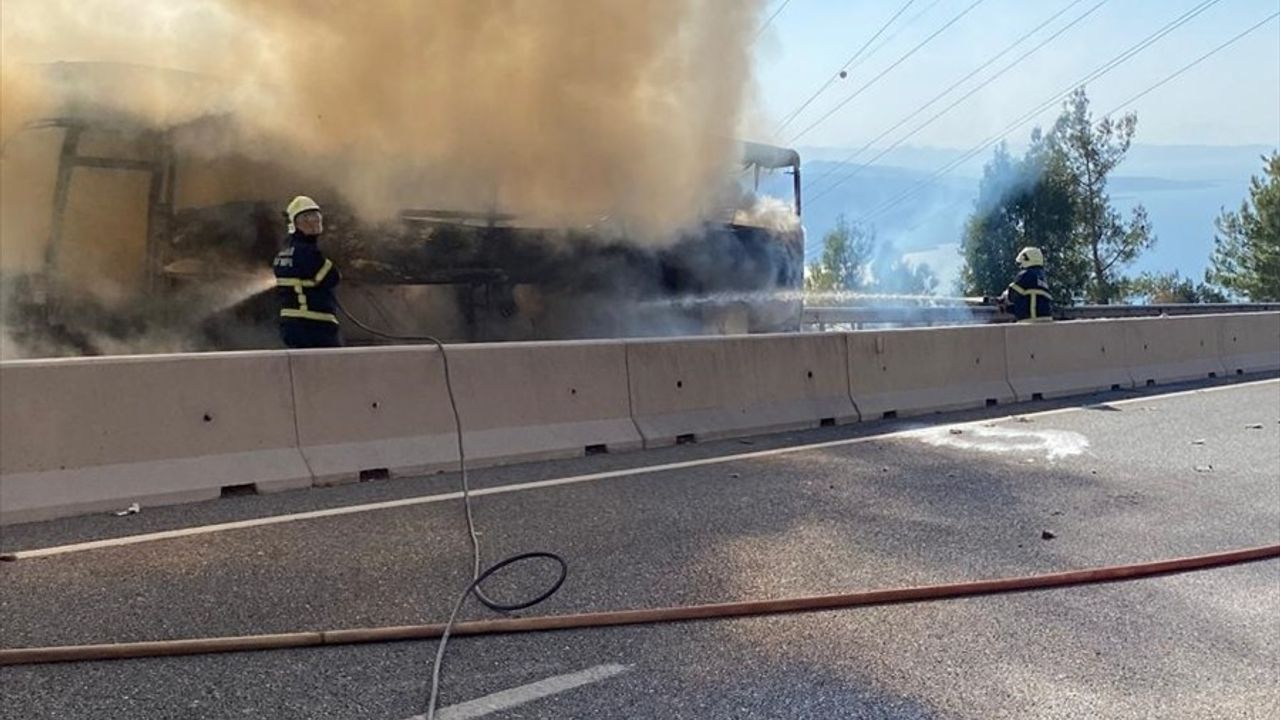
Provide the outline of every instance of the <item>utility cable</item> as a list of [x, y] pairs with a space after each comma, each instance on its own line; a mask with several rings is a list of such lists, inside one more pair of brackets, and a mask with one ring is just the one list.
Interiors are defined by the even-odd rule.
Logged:
[[[1101, 8], [1108, 0], [1100, 1], [970, 90], [888, 147], [880, 151], [875, 157], [861, 164], [850, 173], [808, 199], [811, 203], [829, 194], [831, 190], [855, 176], [864, 169], [896, 148], [985, 87]], [[924, 111], [1062, 15], [1084, 0], [1075, 0], [1068, 5], [1009, 45], [964, 77], [954, 83], [906, 117], [871, 140], [823, 173], [810, 186], [810, 191], [868, 149]]]
[[759, 28], [754, 36], [753, 40], [758, 40], [764, 32], [785, 8], [790, 4], [791, 0], [783, 0], [778, 7]]
[[1270, 22], [1280, 17], [1280, 10], [1265, 18], [1259, 22], [1190, 62], [1171, 74], [1121, 103], [1103, 117], [1108, 117], [1121, 110], [1188, 71], [1205, 60], [1246, 37]]
[[1186, 24], [1221, 0], [1205, 0], [1201, 3], [1113, 58], [1024, 114], [996, 134], [988, 138], [934, 172], [899, 195], [879, 205], [862, 218], [861, 222], [869, 222], [910, 198], [935, 181], [995, 144], [1011, 132], [1033, 120], [1051, 106], [1067, 96], [1076, 89], [1105, 75], [1117, 67], [1148, 48], [1170, 33]]
[[806, 135], [884, 77], [890, 72], [948, 29], [984, 2], [986, 0], [976, 0], [912, 48], [833, 107], [791, 139], [789, 143], [793, 144]]
[[847, 75], [853, 62], [913, 4], [914, 0], [908, 0], [847, 60], [837, 72], [832, 74], [825, 83], [798, 107], [786, 116], [775, 130], [775, 134], [778, 134], [793, 122], [805, 109], [837, 80]]
[[[433, 666], [426, 715], [427, 720], [434, 720], [438, 701], [440, 677], [448, 641], [458, 615], [468, 596], [475, 596], [483, 605], [496, 612], [507, 613], [527, 608], [542, 602], [557, 592], [567, 577], [567, 564], [563, 558], [551, 552], [530, 552], [507, 558], [482, 571], [480, 546], [472, 510], [462, 425], [453, 387], [445, 344], [436, 337], [428, 335], [398, 335], [379, 330], [362, 322], [337, 301], [337, 308], [358, 328], [375, 336], [396, 341], [432, 343], [439, 350], [442, 361], [444, 379], [454, 421], [459, 461], [463, 503], [473, 559], [472, 581], [459, 596], [442, 631]], [[514, 603], [502, 603], [485, 596], [480, 585], [497, 571], [516, 563], [531, 559], [548, 559], [559, 565], [558, 577], [551, 587], [531, 600]]]

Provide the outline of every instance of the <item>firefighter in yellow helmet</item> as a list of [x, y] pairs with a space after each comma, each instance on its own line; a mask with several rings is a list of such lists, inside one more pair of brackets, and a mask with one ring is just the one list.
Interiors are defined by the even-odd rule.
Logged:
[[1001, 309], [1014, 315], [1018, 322], [1039, 322], [1052, 320], [1052, 298], [1045, 274], [1043, 253], [1037, 247], [1024, 247], [1016, 257], [1016, 262], [1020, 270], [1015, 279], [998, 299]]
[[290, 348], [336, 347], [342, 345], [334, 290], [340, 279], [338, 270], [319, 248], [317, 242], [323, 231], [323, 217], [318, 204], [308, 196], [297, 196], [287, 205], [288, 235], [287, 245], [277, 254], [273, 264], [280, 304], [280, 332], [284, 344]]

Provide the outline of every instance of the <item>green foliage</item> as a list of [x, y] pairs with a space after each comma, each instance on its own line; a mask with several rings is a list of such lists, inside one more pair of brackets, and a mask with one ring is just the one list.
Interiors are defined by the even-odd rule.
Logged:
[[1170, 304], [1215, 303], [1227, 302], [1226, 296], [1206, 283], [1196, 283], [1189, 278], [1182, 277], [1178, 271], [1170, 273], [1144, 273], [1126, 284], [1124, 292], [1129, 298], [1139, 300], [1145, 304]]
[[[906, 263], [900, 256], [890, 260], [886, 259], [876, 264], [873, 270], [875, 279], [874, 284], [874, 291], [888, 294], [915, 295], [933, 295], [937, 290], [939, 283], [937, 276], [927, 264], [923, 263], [913, 265]], [[886, 253], [886, 257], [897, 254], [891, 251]]]
[[1127, 221], [1112, 207], [1106, 184], [1108, 175], [1124, 158], [1136, 128], [1136, 116], [1128, 115], [1115, 122], [1107, 117], [1094, 124], [1084, 89], [1077, 90], [1065, 104], [1063, 111], [1048, 135], [1033, 130], [1030, 147], [1021, 159], [1011, 156], [1006, 146], [999, 145], [984, 172], [974, 210], [966, 224], [962, 245], [965, 261], [961, 280], [963, 292], [970, 295], [996, 295], [1004, 289], [1016, 271], [1013, 259], [1021, 248], [1031, 244], [1043, 250], [1056, 302], [1066, 305], [1086, 301], [1104, 303], [1122, 299], [1126, 283], [1121, 270], [1156, 242], [1145, 209], [1138, 205]]
[[1052, 272], [1055, 299], [1064, 304], [1076, 303], [1083, 297], [1088, 275], [1084, 257], [1073, 245], [1075, 214], [1071, 179], [1061, 158], [1037, 131], [1032, 137], [1032, 145], [1022, 158], [1011, 157], [1004, 143], [997, 147], [994, 157], [984, 170], [974, 211], [967, 222], [961, 246], [965, 261], [961, 274], [962, 292], [967, 295], [997, 295], [1003, 291], [1017, 271], [1013, 260], [1021, 248], [1030, 245], [1040, 247]]
[[805, 281], [806, 290], [812, 292], [854, 291], [872, 293], [917, 294], [932, 294], [938, 286], [937, 277], [926, 264], [910, 265], [905, 263], [892, 245], [883, 245], [878, 252], [874, 229], [851, 223], [842, 215], [838, 219], [834, 228], [826, 233], [823, 239], [823, 250], [820, 260], [808, 268]]
[[1130, 113], [1117, 120], [1106, 117], [1094, 124], [1085, 90], [1081, 87], [1072, 94], [1049, 136], [1049, 140], [1056, 154], [1060, 155], [1075, 184], [1073, 203], [1076, 213], [1073, 245], [1087, 257], [1091, 274], [1086, 295], [1091, 302], [1103, 304], [1120, 300], [1123, 283], [1122, 269], [1156, 242], [1145, 208], [1140, 205], [1134, 208], [1127, 223], [1113, 206], [1106, 188], [1108, 176], [1124, 158], [1131, 144], [1137, 123], [1137, 115]]
[[837, 217], [836, 226], [824, 234], [822, 256], [817, 264], [811, 265], [805, 279], [806, 290], [814, 291], [860, 290], [865, 288], [869, 279], [867, 270], [874, 251], [875, 241], [873, 231], [859, 225], [851, 224], [844, 215]]
[[1213, 284], [1235, 295], [1242, 296], [1254, 302], [1280, 302], [1280, 152], [1264, 158], [1264, 175], [1251, 177], [1249, 197], [1243, 201], [1238, 211], [1223, 211], [1216, 221], [1215, 245], [1207, 278]]

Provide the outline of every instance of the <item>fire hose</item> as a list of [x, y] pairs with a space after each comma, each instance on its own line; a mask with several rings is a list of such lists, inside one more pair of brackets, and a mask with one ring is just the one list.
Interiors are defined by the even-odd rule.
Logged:
[[1183, 573], [1280, 558], [1280, 544], [1152, 562], [999, 579], [789, 598], [587, 613], [473, 621], [457, 623], [375, 627], [259, 635], [202, 638], [89, 645], [0, 649], [0, 666], [43, 663], [176, 656], [443, 638], [447, 631], [456, 636], [477, 636], [677, 622], [833, 610], [853, 607], [901, 604], [1118, 582]]

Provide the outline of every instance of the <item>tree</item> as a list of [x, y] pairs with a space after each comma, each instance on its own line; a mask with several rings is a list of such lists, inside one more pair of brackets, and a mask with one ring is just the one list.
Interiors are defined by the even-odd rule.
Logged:
[[892, 244], [882, 245], [878, 253], [874, 229], [851, 223], [842, 215], [837, 218], [836, 226], [825, 234], [823, 241], [823, 252], [819, 262], [810, 266], [805, 280], [806, 290], [813, 292], [858, 291], [900, 294], [932, 294], [938, 285], [938, 279], [927, 264], [908, 265]]
[[1074, 182], [1062, 157], [1037, 129], [1031, 135], [1031, 145], [1022, 159], [1012, 157], [1003, 143], [998, 146], [991, 161], [986, 165], [973, 212], [966, 224], [962, 245], [965, 260], [961, 276], [961, 291], [968, 295], [996, 295], [1003, 291], [1017, 271], [1013, 261], [1021, 248], [1030, 245], [1040, 247], [1045, 254], [1056, 301], [1072, 305], [1084, 296], [1088, 275], [1085, 257], [1073, 244], [1075, 219]]
[[1115, 121], [1108, 116], [1095, 123], [1089, 109], [1089, 101], [1084, 88], [1078, 88], [1070, 97], [1049, 136], [1049, 142], [1060, 156], [1075, 183], [1074, 203], [1075, 217], [1074, 235], [1077, 248], [1086, 253], [1091, 275], [1087, 295], [1092, 302], [1106, 304], [1120, 299], [1123, 282], [1122, 269], [1156, 242], [1145, 208], [1140, 205], [1133, 208], [1127, 224], [1113, 206], [1107, 189], [1107, 176], [1125, 157], [1136, 129], [1137, 117], [1132, 112]]
[[1254, 302], [1280, 302], [1280, 152], [1273, 152], [1270, 157], [1263, 156], [1264, 176], [1251, 176], [1249, 198], [1243, 201], [1238, 211], [1222, 211], [1216, 222], [1215, 246], [1207, 276], [1208, 281], [1234, 294], [1243, 296]]
[[876, 292], [898, 295], [932, 295], [937, 289], [939, 280], [927, 263], [909, 264], [892, 244], [886, 244], [878, 254], [876, 261], [872, 264], [873, 288]]
[[1128, 296], [1137, 298], [1148, 304], [1169, 304], [1214, 303], [1226, 302], [1226, 297], [1220, 292], [1205, 283], [1195, 283], [1189, 278], [1183, 278], [1177, 270], [1171, 273], [1144, 273], [1137, 278], [1127, 283], [1126, 292]]
[[846, 217], [842, 215], [837, 218], [836, 225], [824, 235], [822, 256], [818, 263], [810, 266], [805, 281], [806, 290], [813, 291], [861, 290], [869, 283], [869, 265], [874, 252], [874, 231], [863, 226], [849, 223]]

